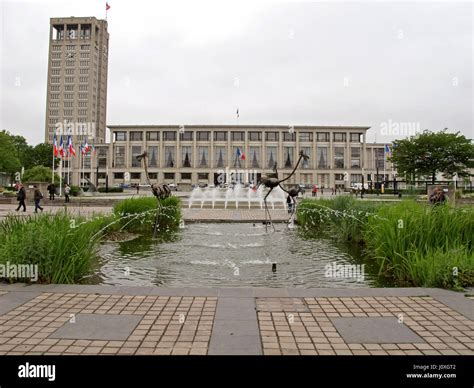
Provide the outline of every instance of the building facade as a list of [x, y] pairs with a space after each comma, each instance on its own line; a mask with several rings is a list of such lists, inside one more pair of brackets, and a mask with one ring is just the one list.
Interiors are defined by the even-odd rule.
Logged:
[[[72, 136], [73, 145], [78, 155], [80, 144], [99, 144], [105, 142], [106, 124], [108, 57], [109, 37], [106, 20], [99, 20], [94, 17], [71, 17], [67, 18], [50, 18], [50, 25], [46, 110], [45, 133], [45, 142], [52, 143], [54, 134], [64, 137], [62, 142], [66, 143], [68, 134]], [[77, 184], [79, 180], [78, 172], [82, 165], [82, 159], [70, 157], [62, 160], [63, 171], [75, 171], [73, 183]], [[87, 155], [84, 160], [84, 165], [88, 168], [91, 163], [91, 156]]]
[[393, 179], [392, 165], [386, 161], [385, 144], [368, 144], [365, 137], [369, 127], [282, 126], [276, 125], [191, 125], [187, 126], [169, 125], [135, 126], [114, 125], [108, 127], [111, 132], [111, 144], [99, 144], [92, 160], [93, 166], [85, 171], [85, 176], [101, 185], [107, 184], [115, 186], [147, 183], [142, 163], [135, 158], [146, 150], [148, 154], [148, 168], [151, 181], [165, 183], [174, 183], [186, 190], [194, 184], [215, 184], [235, 182], [250, 183], [258, 181], [261, 175], [272, 171], [276, 162], [280, 178], [288, 176], [296, 165], [300, 150], [310, 157], [302, 162], [287, 183], [294, 184], [316, 184], [320, 186], [345, 188], [354, 183], [369, 183], [388, 179]]

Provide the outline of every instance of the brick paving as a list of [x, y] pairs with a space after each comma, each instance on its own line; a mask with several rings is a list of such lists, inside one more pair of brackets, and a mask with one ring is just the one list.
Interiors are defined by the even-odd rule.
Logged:
[[[352, 298], [257, 298], [258, 320], [261, 334], [264, 354], [273, 355], [398, 355], [474, 355], [474, 325], [472, 321], [431, 297], [356, 297]], [[347, 343], [337, 330], [332, 319], [338, 317], [394, 317], [400, 325], [405, 325], [412, 331], [422, 338], [424, 342], [412, 343]]]
[[[216, 307], [217, 298], [209, 297], [179, 297], [81, 294], [53, 293], [45, 293], [12, 310], [0, 317], [0, 354], [62, 354], [158, 354], [203, 355], [207, 354]], [[80, 314], [116, 314], [141, 317], [139, 323], [125, 340], [95, 340], [54, 338], [56, 330], [68, 323]]]
[[474, 302], [469, 295], [444, 290], [419, 288], [407, 289], [336, 289], [182, 288], [40, 285], [0, 284], [0, 355], [75, 355], [79, 354], [100, 355], [193, 355], [228, 354], [303, 355], [474, 355]]

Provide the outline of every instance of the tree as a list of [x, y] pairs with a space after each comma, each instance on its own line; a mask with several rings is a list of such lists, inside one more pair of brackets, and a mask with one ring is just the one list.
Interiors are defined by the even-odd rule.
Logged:
[[[22, 181], [27, 182], [51, 182], [52, 178], [52, 169], [48, 167], [42, 166], [36, 166], [32, 168], [27, 170], [26, 170], [22, 178]], [[59, 176], [55, 175], [55, 182], [59, 182]]]
[[17, 150], [11, 136], [7, 131], [4, 130], [0, 132], [0, 172], [4, 172], [12, 174], [20, 171], [21, 167], [20, 158], [19, 160]]
[[431, 176], [432, 181], [434, 184], [437, 173], [441, 173], [446, 177], [450, 178], [456, 174], [461, 177], [469, 175], [468, 169], [474, 167], [474, 145], [472, 141], [459, 133], [449, 133], [445, 130], [438, 132], [425, 131], [408, 139], [396, 140], [393, 145], [392, 157], [388, 159], [394, 163], [399, 174]]
[[[53, 144], [41, 143], [33, 147], [31, 151], [31, 155], [30, 159], [33, 164], [28, 166], [28, 168], [41, 165], [41, 166], [50, 167], [52, 166]], [[55, 158], [55, 167], [59, 167], [59, 158]], [[26, 165], [25, 163], [25, 168], [27, 168]]]

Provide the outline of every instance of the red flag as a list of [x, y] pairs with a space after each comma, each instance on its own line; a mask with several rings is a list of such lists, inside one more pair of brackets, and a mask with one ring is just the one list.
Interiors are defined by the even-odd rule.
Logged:
[[106, 11], [107, 11], [111, 8], [109, 4], [107, 2], [106, 4]]

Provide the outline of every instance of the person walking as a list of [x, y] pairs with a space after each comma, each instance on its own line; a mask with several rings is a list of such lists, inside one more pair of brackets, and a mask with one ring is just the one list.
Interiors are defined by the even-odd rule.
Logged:
[[318, 196], [317, 195], [317, 186], [315, 185], [313, 185], [312, 190], [312, 197]]
[[70, 198], [69, 197], [71, 189], [69, 185], [67, 184], [66, 183], [64, 190], [65, 199], [65, 203], [69, 203], [70, 202]]
[[40, 202], [43, 197], [43, 195], [36, 185], [34, 187], [34, 195], [35, 209], [35, 213], [37, 213], [37, 210], [40, 209], [42, 213], [43, 209], [40, 205]]
[[55, 183], [51, 183], [47, 186], [47, 190], [49, 194], [49, 200], [54, 200], [55, 198], [55, 192], [56, 188], [54, 184]]
[[20, 183], [18, 186], [17, 197], [18, 202], [19, 200], [19, 204], [17, 208], [16, 207], [16, 211], [19, 211], [22, 206], [23, 208], [24, 213], [26, 210], [25, 199], [26, 201], [26, 191], [23, 185]]

